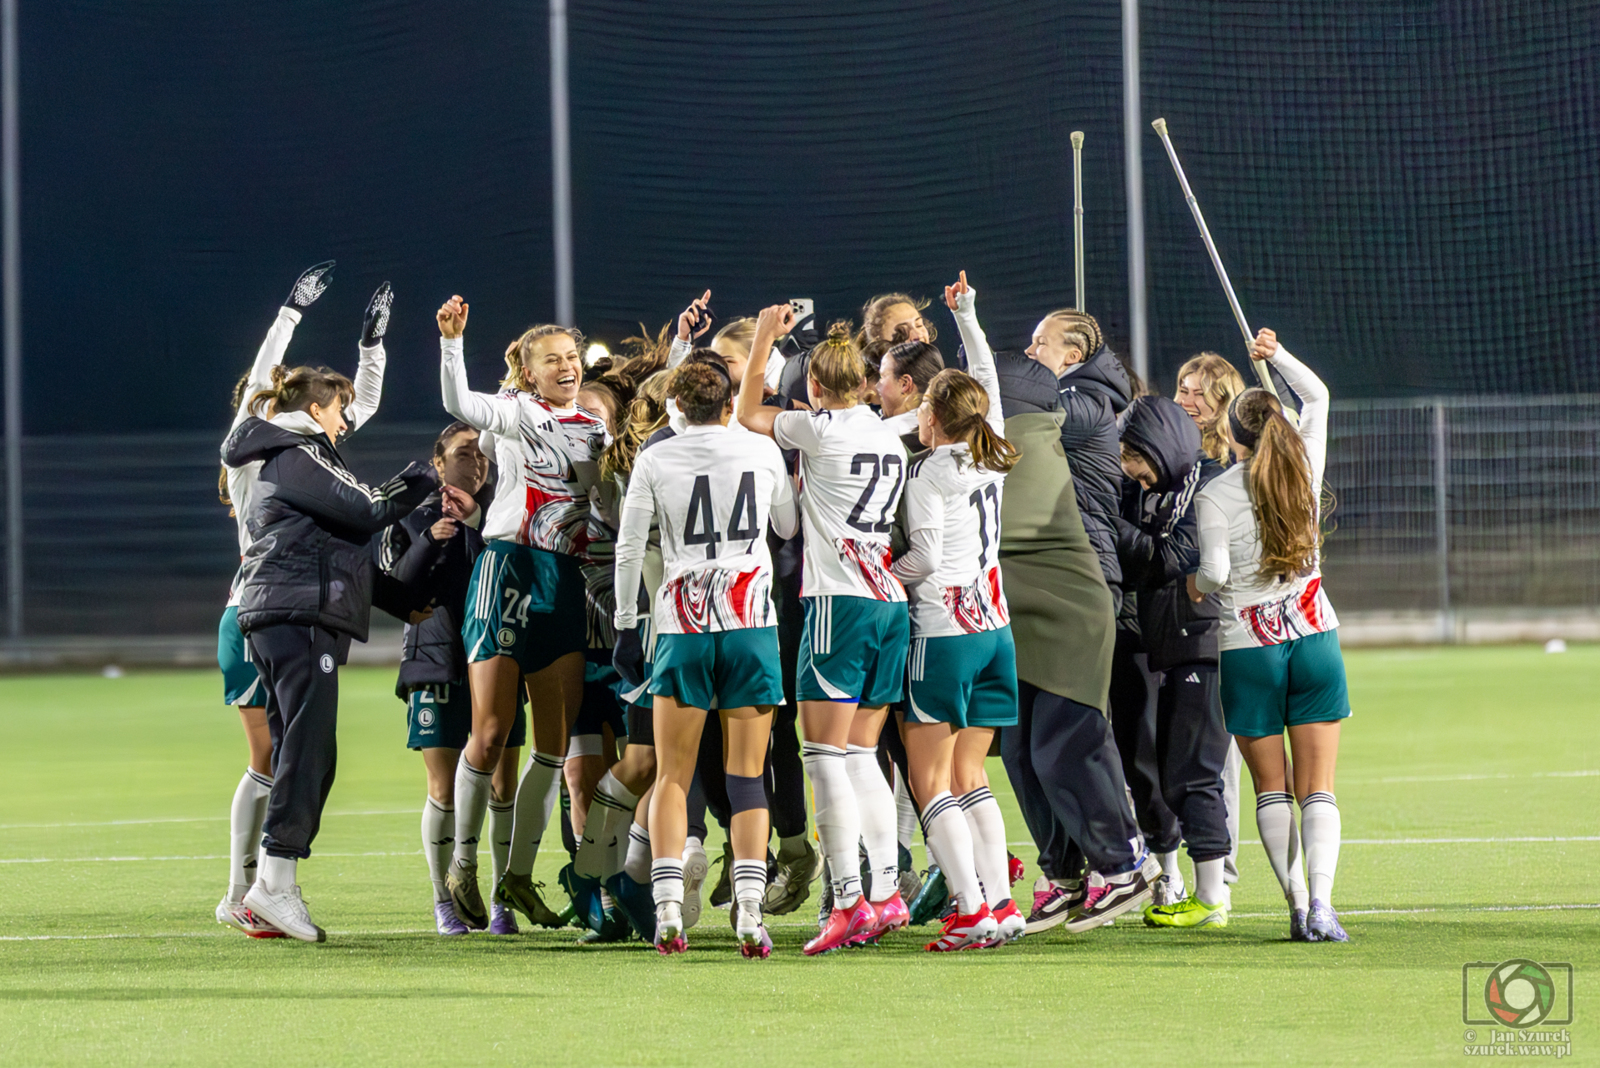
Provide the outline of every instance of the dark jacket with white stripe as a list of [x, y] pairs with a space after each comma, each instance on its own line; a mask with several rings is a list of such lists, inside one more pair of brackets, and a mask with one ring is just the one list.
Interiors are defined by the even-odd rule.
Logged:
[[1188, 598], [1187, 575], [1199, 569], [1199, 546], [1195, 498], [1202, 487], [1224, 469], [1202, 452], [1200, 434], [1193, 421], [1181, 407], [1165, 397], [1147, 396], [1134, 400], [1120, 418], [1121, 440], [1150, 459], [1156, 478], [1155, 488], [1128, 495], [1123, 502], [1124, 513], [1116, 518], [1118, 552], [1126, 590], [1136, 595], [1139, 624], [1151, 671], [1162, 671], [1188, 664], [1217, 664], [1219, 655], [1220, 621], [1218, 598], [1211, 594], [1198, 604]]
[[405, 588], [408, 602], [418, 610], [432, 609], [430, 617], [407, 625], [396, 693], [404, 697], [415, 685], [459, 683], [467, 678], [467, 658], [461, 634], [466, 598], [476, 560], [486, 545], [478, 529], [458, 521], [454, 535], [443, 542], [432, 540], [431, 527], [444, 515], [440, 495], [436, 492], [428, 496], [413, 512], [384, 532], [380, 547], [381, 569]]
[[278, 415], [270, 422], [252, 416], [239, 425], [222, 446], [222, 462], [232, 467], [261, 460], [257, 491], [246, 523], [252, 540], [241, 564], [239, 626], [244, 633], [279, 624], [320, 626], [358, 641], [367, 640], [375, 572], [370, 545], [372, 536], [411, 512], [438, 484], [433, 467], [416, 462], [379, 487], [360, 484], [322, 430], [305, 412]]

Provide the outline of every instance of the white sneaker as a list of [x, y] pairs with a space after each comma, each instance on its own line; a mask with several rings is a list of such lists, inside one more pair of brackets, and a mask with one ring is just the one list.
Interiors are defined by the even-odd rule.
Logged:
[[773, 943], [764, 925], [762, 912], [759, 903], [736, 902], [733, 909], [734, 929], [740, 944], [741, 955], [748, 959], [767, 959], [770, 955]]
[[264, 920], [285, 935], [307, 942], [326, 942], [326, 933], [311, 920], [298, 884], [280, 893], [269, 893], [258, 880], [246, 894], [243, 904], [260, 920]]
[[709, 871], [709, 861], [703, 846], [686, 847], [683, 855], [684, 900], [681, 908], [683, 930], [692, 929], [699, 921], [702, 910], [702, 888]]
[[1163, 874], [1155, 882], [1152, 893], [1152, 903], [1158, 907], [1175, 905], [1181, 903], [1187, 896], [1187, 890], [1182, 878]]
[[231, 902], [225, 897], [216, 908], [215, 917], [220, 924], [232, 927], [252, 937], [259, 938], [283, 938], [285, 933], [264, 922], [241, 902]]

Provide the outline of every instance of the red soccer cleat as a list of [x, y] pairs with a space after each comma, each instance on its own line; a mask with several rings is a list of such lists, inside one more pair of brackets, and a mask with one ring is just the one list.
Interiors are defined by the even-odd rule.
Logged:
[[945, 922], [941, 936], [933, 942], [926, 944], [925, 949], [930, 952], [947, 952], [987, 947], [998, 935], [998, 924], [987, 904], [982, 904], [976, 912], [968, 915], [952, 914]]
[[1016, 856], [1008, 853], [1008, 872], [1010, 885], [1014, 885], [1023, 879], [1026, 869], [1024, 863]]

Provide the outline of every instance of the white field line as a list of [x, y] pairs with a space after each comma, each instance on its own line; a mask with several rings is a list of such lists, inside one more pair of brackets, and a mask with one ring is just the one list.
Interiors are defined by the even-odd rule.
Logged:
[[[1363, 916], [1485, 913], [1549, 912], [1600, 909], [1600, 904], [1592, 903], [1498, 906], [1426, 907], [1406, 909], [1351, 909], [1340, 911], [1340, 917]], [[188, 938], [208, 938], [239, 937], [238, 933], [225, 929], [218, 930], [138, 933], [11, 935], [0, 936], [0, 942], [69, 941]], [[435, 935], [433, 928], [406, 928], [351, 931], [328, 931], [329, 936], [346, 937], [404, 935]], [[1277, 919], [1283, 917], [1283, 912], [1263, 912], [1255, 913], [1231, 912], [1229, 918], [1248, 919]], [[768, 923], [771, 927], [792, 928], [810, 928], [815, 926], [814, 921], [798, 920]]]
[[1364, 785], [1385, 784], [1508, 780], [1524, 778], [1583, 778], [1600, 776], [1600, 769], [1553, 772], [1540, 772], [1519, 774], [1499, 773], [1423, 776], [1398, 776], [1375, 778], [1340, 778], [1342, 784]]

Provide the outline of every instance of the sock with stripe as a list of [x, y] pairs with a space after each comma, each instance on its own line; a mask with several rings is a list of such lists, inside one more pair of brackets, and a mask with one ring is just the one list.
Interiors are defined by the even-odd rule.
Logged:
[[617, 871], [619, 862], [617, 844], [638, 803], [638, 797], [632, 793], [608, 769], [599, 782], [592, 799], [585, 827], [574, 862], [576, 872], [581, 875], [605, 878]]
[[421, 820], [421, 832], [423, 848], [433, 888], [435, 902], [449, 901], [450, 896], [446, 887], [446, 876], [453, 853], [455, 821], [455, 811], [453, 806], [443, 805], [430, 796], [425, 799]]
[[229, 903], [238, 904], [255, 879], [258, 865], [258, 855], [267, 803], [274, 779], [247, 767], [236, 788], [230, 811], [230, 883], [228, 897]]
[[513, 832], [514, 816], [514, 802], [497, 802], [491, 798], [488, 808], [488, 821], [493, 871], [493, 886], [497, 887], [507, 868]]
[[630, 879], [642, 885], [651, 882], [652, 855], [649, 834], [645, 828], [634, 822], [628, 828], [628, 839], [623, 869]]
[[752, 904], [759, 910], [767, 883], [767, 868], [764, 860], [734, 860], [732, 879], [735, 902], [742, 904]]
[[898, 857], [896, 837], [896, 814], [893, 793], [884, 777], [878, 761], [877, 748], [848, 745], [845, 763], [847, 773], [856, 798], [861, 838], [866, 848], [871, 876], [871, 885], [865, 889], [871, 902], [887, 901], [898, 889]]
[[894, 779], [894, 793], [897, 817], [897, 846], [909, 854], [914, 840], [915, 829], [918, 823], [918, 817], [916, 807], [911, 797], [904, 776], [896, 769]]
[[1308, 895], [1291, 797], [1290, 793], [1269, 791], [1257, 795], [1256, 821], [1269, 862], [1292, 908], [1301, 911], [1308, 909]]
[[654, 902], [658, 905], [669, 902], [682, 904], [684, 897], [683, 863], [681, 858], [668, 858], [654, 859], [651, 864], [649, 874]]
[[531, 875], [538, 847], [557, 802], [564, 756], [535, 752], [530, 755], [519, 782], [515, 800], [514, 822], [508, 866], [510, 874]]
[[1330, 905], [1341, 842], [1341, 816], [1334, 796], [1331, 792], [1318, 791], [1307, 795], [1301, 803], [1301, 820], [1310, 898]]
[[947, 790], [935, 796], [923, 810], [922, 820], [925, 839], [947, 881], [951, 894], [956, 898], [958, 911], [963, 915], [972, 915], [984, 902], [976, 871], [971, 831], [958, 803]]
[[860, 815], [847, 767], [846, 751], [826, 744], [807, 742], [803, 744], [803, 764], [813, 786], [816, 824], [823, 852], [828, 862], [835, 908], [852, 908], [862, 892], [859, 868]]
[[973, 845], [975, 867], [986, 903], [992, 908], [998, 907], [1010, 898], [1009, 865], [1003, 816], [997, 802], [988, 787], [980, 787], [961, 796], [958, 801], [968, 826]]
[[458, 762], [455, 784], [456, 820], [453, 860], [464, 866], [477, 865], [479, 839], [492, 790], [492, 769], [481, 770], [471, 766], [464, 755]]

